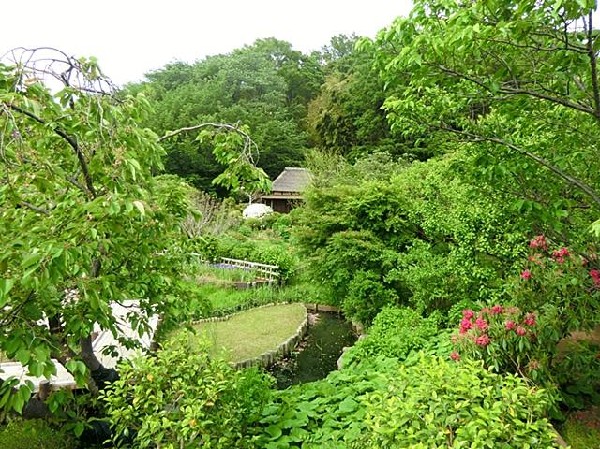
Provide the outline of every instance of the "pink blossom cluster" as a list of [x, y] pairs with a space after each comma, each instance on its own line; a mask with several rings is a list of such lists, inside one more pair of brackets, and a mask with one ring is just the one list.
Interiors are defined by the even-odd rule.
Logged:
[[589, 272], [590, 277], [591, 277], [595, 287], [600, 287], [600, 270], [596, 269], [591, 269]]
[[[530, 336], [534, 337], [533, 328], [537, 325], [536, 315], [531, 312], [527, 313], [523, 316], [517, 307], [505, 307], [501, 305], [495, 305], [490, 308], [484, 308], [476, 314], [472, 309], [463, 310], [462, 317], [460, 322], [458, 335], [453, 335], [452, 342], [456, 344], [462, 341], [469, 341], [482, 348], [487, 347], [492, 341], [492, 337], [490, 337], [490, 328], [495, 325], [504, 329], [504, 334], [498, 338], [507, 338], [509, 333], [513, 333], [520, 337]], [[458, 351], [453, 351], [449, 357], [453, 360], [458, 361], [461, 357]], [[516, 319], [520, 315], [522, 319]]]
[[[529, 247], [535, 250], [528, 258], [529, 261], [538, 266], [543, 266], [543, 261], [546, 256], [541, 253], [546, 253], [552, 260], [559, 264], [563, 264], [571, 255], [569, 249], [565, 247], [555, 250], [548, 254], [548, 241], [544, 235], [537, 235], [529, 243]], [[589, 276], [591, 277], [594, 287], [600, 288], [600, 270], [595, 268], [589, 270]], [[525, 281], [532, 279], [533, 275], [532, 271], [527, 267], [520, 272], [520, 278]], [[581, 266], [588, 266], [591, 261], [584, 257], [581, 257]], [[597, 261], [597, 256], [593, 254], [592, 259]]]
[[556, 262], [560, 264], [564, 263], [566, 256], [567, 258], [570, 254], [568, 249], [564, 247], [558, 250], [554, 250], [552, 253], [552, 256]]
[[529, 244], [530, 248], [544, 250], [545, 252], [548, 248], [548, 243], [544, 235], [538, 235], [531, 240]]

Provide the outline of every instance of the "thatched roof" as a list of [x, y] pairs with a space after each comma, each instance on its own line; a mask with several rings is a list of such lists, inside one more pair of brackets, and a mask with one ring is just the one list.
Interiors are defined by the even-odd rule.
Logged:
[[283, 193], [292, 193], [299, 194], [305, 190], [311, 179], [311, 174], [307, 169], [298, 167], [286, 167], [273, 183], [272, 190], [272, 194]]

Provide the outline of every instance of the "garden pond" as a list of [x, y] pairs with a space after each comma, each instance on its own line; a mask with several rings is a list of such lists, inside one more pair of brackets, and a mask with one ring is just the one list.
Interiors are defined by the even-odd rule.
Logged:
[[337, 368], [337, 361], [343, 352], [343, 348], [352, 346], [357, 338], [350, 322], [346, 321], [339, 312], [321, 312], [315, 313], [309, 312], [309, 323], [307, 334], [291, 354], [273, 364], [268, 370], [277, 380], [277, 388], [284, 389], [292, 385], [320, 380], [326, 377], [329, 373]]

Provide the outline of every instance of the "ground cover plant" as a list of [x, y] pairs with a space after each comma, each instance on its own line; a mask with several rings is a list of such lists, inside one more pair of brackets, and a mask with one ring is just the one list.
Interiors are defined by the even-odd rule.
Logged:
[[36, 447], [46, 449], [72, 449], [77, 446], [77, 442], [73, 435], [67, 430], [63, 429], [61, 430], [59, 425], [54, 425], [43, 420], [21, 420], [17, 419], [9, 422], [6, 426], [0, 428], [0, 446], [4, 449], [27, 449]]
[[262, 305], [287, 302], [288, 303], [299, 302], [327, 304], [330, 300], [318, 285], [304, 281], [282, 286], [274, 285], [264, 285], [253, 288], [227, 288], [213, 284], [196, 285], [188, 283], [188, 309], [187, 314], [181, 317], [180, 323], [190, 320], [196, 320], [213, 316], [223, 316]]
[[[368, 358], [383, 356], [400, 360], [405, 360], [411, 352], [426, 349], [433, 350], [437, 342], [442, 342], [446, 333], [440, 328], [439, 317], [433, 316], [425, 318], [418, 312], [412, 309], [387, 306], [375, 318], [372, 325], [368, 329], [367, 337], [358, 341], [344, 356], [344, 363], [359, 363]], [[438, 347], [439, 355], [443, 354], [442, 349]], [[450, 346], [447, 341], [446, 346], [449, 351]]]
[[574, 413], [570, 415], [566, 421], [560, 427], [561, 434], [572, 449], [600, 449], [600, 410], [596, 406], [587, 411]]
[[197, 270], [195, 270], [195, 281], [199, 283], [210, 283], [230, 285], [234, 284], [236, 282], [251, 282], [260, 277], [260, 273], [256, 270], [237, 268], [223, 264], [207, 264], [203, 266], [199, 266]]

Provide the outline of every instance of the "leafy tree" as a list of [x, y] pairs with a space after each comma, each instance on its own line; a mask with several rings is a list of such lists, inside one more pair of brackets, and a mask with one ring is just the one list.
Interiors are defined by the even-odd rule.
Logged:
[[[140, 96], [116, 95], [93, 59], [76, 59], [56, 51], [33, 50], [12, 53], [13, 61], [0, 65], [0, 166], [3, 172], [0, 187], [0, 243], [3, 249], [0, 259], [0, 349], [7, 357], [18, 360], [35, 376], [50, 376], [54, 369], [51, 358], [61, 360], [81, 384], [91, 370], [92, 377], [103, 369], [92, 347], [92, 333], [98, 329], [121, 335], [110, 305], [132, 298], [139, 299], [139, 309], [128, 312], [127, 321], [140, 334], [148, 329], [148, 315], [180, 310], [186, 306], [178, 301], [180, 269], [185, 246], [181, 224], [188, 214], [189, 187], [176, 176], [153, 176], [161, 170], [164, 152], [155, 133], [138, 125], [147, 115], [149, 104]], [[246, 181], [260, 184], [264, 182], [264, 172], [251, 168], [248, 153], [251, 141], [242, 128], [219, 124], [216, 131], [231, 130], [214, 136], [215, 156], [229, 167], [218, 181], [228, 188], [238, 188]], [[11, 395], [14, 381], [3, 383], [0, 405], [20, 410], [31, 392], [31, 385], [24, 385], [16, 395]], [[42, 73], [61, 84], [53, 93], [43, 84]], [[184, 129], [162, 138], [168, 139]]]
[[409, 18], [397, 20], [371, 44], [364, 40], [360, 46], [374, 49], [378, 68], [388, 89], [385, 105], [393, 129], [401, 130], [406, 136], [441, 135], [446, 140], [455, 140], [476, 157], [471, 179], [512, 194], [516, 210], [532, 215], [535, 230], [552, 234], [557, 239], [582, 240], [581, 229], [597, 217], [600, 197], [597, 189], [599, 168], [597, 140], [600, 102], [597, 68], [598, 34], [593, 25], [593, 1], [536, 2], [524, 1], [493, 1], [465, 3], [451, 0], [417, 1]]
[[[64, 85], [55, 95], [37, 79], [37, 67], [30, 64], [0, 65], [0, 114], [2, 167], [0, 230], [3, 251], [0, 257], [2, 321], [0, 346], [4, 354], [25, 364], [33, 375], [49, 375], [53, 372], [52, 357], [62, 361], [81, 383], [88, 369], [95, 371], [103, 368], [92, 349], [92, 333], [96, 327], [118, 334], [110, 303], [139, 297], [140, 311], [131, 313], [130, 321], [136, 332], [148, 329], [145, 317], [170, 303], [167, 299], [176, 293], [177, 253], [171, 245], [180, 235], [179, 223], [187, 213], [187, 187], [174, 177], [154, 178], [151, 171], [158, 169], [163, 152], [154, 133], [136, 125], [148, 108], [143, 101], [130, 97], [117, 101], [106, 89], [95, 61], [69, 58], [59, 53], [52, 56], [64, 57], [62, 66], [53, 66]], [[17, 395], [12, 405], [19, 410], [23, 403]], [[9, 396], [5, 395], [2, 405], [10, 405]], [[35, 59], [40, 56], [35, 53], [22, 56]]]
[[387, 151], [396, 155], [405, 150], [403, 146], [391, 137], [389, 126], [386, 121], [385, 114], [381, 107], [385, 98], [383, 86], [372, 66], [372, 54], [354, 51], [353, 46], [358, 39], [355, 35], [350, 37], [341, 35], [332, 38], [330, 46], [322, 48], [321, 58], [327, 64], [324, 68], [327, 75], [318, 95], [309, 105], [307, 119], [310, 135], [316, 146], [324, 150], [338, 153], [354, 159], [365, 153], [377, 151]]
[[401, 303], [429, 312], [438, 309], [445, 312], [461, 300], [488, 301], [504, 294], [504, 279], [515, 273], [517, 260], [525, 254], [522, 242], [526, 240], [529, 227], [528, 216], [518, 217], [502, 192], [478, 190], [461, 179], [455, 170], [469, 161], [461, 152], [443, 158], [409, 164], [393, 162], [378, 154], [352, 165], [336, 163], [336, 175], [331, 171], [315, 172], [315, 181], [306, 194], [306, 204], [299, 218], [297, 237], [301, 249], [311, 263], [310, 270], [312, 278], [328, 287], [347, 313], [368, 323], [385, 304]]
[[[209, 57], [192, 65], [177, 63], [147, 75], [148, 81], [127, 88], [133, 92], [144, 92], [156, 111], [143, 123], [161, 134], [198, 122], [243, 123], [248, 126], [260, 152], [260, 157], [255, 162], [272, 178], [278, 175], [284, 167], [297, 165], [301, 162], [307, 142], [301, 121], [305, 114], [306, 104], [315, 94], [322, 81], [321, 69], [314, 58], [306, 56], [292, 49], [289, 43], [270, 38], [256, 41], [253, 45], [236, 50], [228, 54]], [[182, 135], [165, 144], [167, 151], [165, 166], [169, 172], [180, 174], [203, 190], [215, 191], [210, 181], [220, 172], [219, 163], [213, 158], [211, 146], [193, 140], [191, 136]]]

